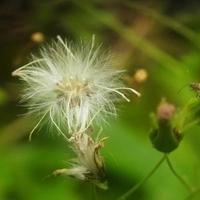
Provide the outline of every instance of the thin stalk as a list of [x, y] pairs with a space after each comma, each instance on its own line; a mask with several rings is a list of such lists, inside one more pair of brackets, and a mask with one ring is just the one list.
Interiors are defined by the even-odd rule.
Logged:
[[184, 200], [189, 200], [193, 198], [193, 197], [199, 193], [200, 193], [200, 188], [199, 188], [195, 190], [187, 196]]
[[97, 200], [97, 192], [96, 187], [93, 183], [92, 185], [92, 200]]
[[168, 156], [166, 154], [166, 160], [168, 165], [170, 169], [174, 175], [182, 184], [189, 192], [193, 192], [193, 188], [178, 174], [174, 168]]
[[191, 128], [191, 127], [200, 123], [200, 119], [199, 119], [192, 121], [193, 122], [186, 124], [188, 125], [185, 125], [184, 129], [182, 131], [184, 132]]
[[135, 185], [129, 190], [120, 197], [119, 196], [118, 200], [124, 200], [126, 199], [132, 194], [147, 181], [156, 171], [164, 161], [166, 159], [166, 155], [164, 155], [154, 167], [149, 173], [147, 176], [142, 179], [139, 183]]
[[[184, 128], [184, 125], [186, 122], [188, 116], [187, 113], [191, 113], [189, 111], [191, 105], [197, 101], [199, 100], [197, 99], [196, 101], [196, 98], [191, 98], [185, 105], [180, 112], [177, 118], [176, 117], [177, 124], [176, 122], [178, 130], [181, 132], [185, 131], [185, 129], [189, 128], [186, 126], [188, 126], [187, 124]], [[197, 123], [196, 121], [195, 124]]]

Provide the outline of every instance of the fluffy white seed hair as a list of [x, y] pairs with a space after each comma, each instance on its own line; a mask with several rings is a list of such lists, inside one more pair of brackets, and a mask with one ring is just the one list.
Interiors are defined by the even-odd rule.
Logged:
[[105, 119], [106, 115], [116, 115], [116, 109], [114, 103], [122, 98], [128, 101], [129, 100], [122, 91], [128, 90], [139, 96], [140, 94], [136, 91], [134, 89], [125, 87], [120, 79], [122, 72], [111, 68], [111, 61], [110, 56], [102, 52], [100, 46], [95, 46], [93, 37], [91, 44], [77, 46], [68, 44], [67, 41], [58, 36], [56, 40], [52, 42], [52, 44], [42, 48], [38, 57], [32, 56], [31, 62], [23, 66], [12, 73], [14, 76], [18, 76], [24, 83], [24, 88], [22, 98], [22, 102], [26, 102], [29, 112], [37, 115], [39, 120], [30, 135], [30, 137], [35, 130], [41, 123], [45, 119], [49, 121], [51, 125], [55, 126], [62, 135], [67, 138], [66, 133], [72, 134], [78, 132], [84, 132], [92, 125], [94, 119]]

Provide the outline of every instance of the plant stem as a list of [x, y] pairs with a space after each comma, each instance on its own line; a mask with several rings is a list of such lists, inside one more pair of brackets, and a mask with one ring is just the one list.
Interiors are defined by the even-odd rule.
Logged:
[[92, 200], [97, 200], [97, 194], [96, 187], [93, 183], [92, 185]]
[[[184, 132], [188, 127], [188, 125], [186, 123], [188, 117], [187, 113], [190, 113], [189, 109], [190, 110], [192, 105], [198, 102], [198, 99], [196, 98], [191, 98], [184, 106], [180, 112], [179, 113], [177, 118], [176, 119], [177, 123], [175, 124], [177, 124], [177, 128], [180, 132]], [[186, 124], [185, 128], [184, 125], [184, 124]], [[192, 121], [191, 123], [193, 123]], [[189, 125], [190, 127], [190, 124]]]
[[150, 172], [147, 176], [142, 179], [139, 183], [135, 185], [129, 190], [120, 197], [119, 196], [118, 200], [124, 200], [126, 199], [132, 194], [140, 187], [153, 175], [163, 162], [166, 158], [166, 155], [164, 155], [160, 160]]
[[184, 184], [185, 189], [186, 187], [188, 191], [193, 192], [193, 188], [178, 174], [175, 170], [170, 160], [169, 159], [169, 158], [166, 154], [166, 160], [168, 165], [170, 169], [174, 175], [182, 184], [183, 186]]
[[191, 128], [191, 127], [200, 123], [200, 119], [196, 119], [198, 120], [195, 120], [189, 123], [184, 127], [183, 132], [184, 132]]
[[199, 188], [195, 190], [187, 196], [184, 200], [189, 200], [193, 198], [196, 194], [200, 193], [200, 188]]

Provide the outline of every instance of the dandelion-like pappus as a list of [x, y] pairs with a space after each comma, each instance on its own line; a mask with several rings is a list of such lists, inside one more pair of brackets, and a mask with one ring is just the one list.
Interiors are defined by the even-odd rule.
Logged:
[[125, 87], [120, 79], [122, 72], [121, 70], [116, 70], [111, 67], [111, 60], [110, 56], [103, 53], [100, 46], [95, 47], [93, 38], [91, 45], [81, 46], [71, 46], [59, 37], [57, 41], [53, 41], [51, 45], [42, 48], [38, 57], [33, 56], [32, 61], [13, 72], [13, 76], [18, 76], [24, 83], [24, 90], [22, 98], [22, 102], [26, 102], [30, 113], [38, 114], [41, 120], [46, 116], [54, 126], [61, 132], [61, 127], [65, 127], [64, 131], [68, 130], [68, 133], [72, 134], [75, 132], [84, 132], [92, 123], [94, 119], [103, 119], [104, 121], [106, 115], [116, 115], [115, 102], [122, 98], [128, 101], [130, 100], [121, 91], [128, 90], [139, 96], [140, 94], [134, 89]]
[[30, 139], [32, 134], [44, 121], [48, 121], [51, 127], [55, 127], [60, 134], [68, 141], [77, 156], [77, 161], [75, 167], [69, 170], [64, 174], [70, 174], [83, 180], [90, 179], [93, 181], [102, 178], [103, 162], [99, 154], [100, 145], [93, 140], [91, 136], [87, 135], [88, 130], [95, 122], [99, 125], [105, 120], [108, 115], [116, 116], [116, 110], [115, 103], [122, 99], [129, 101], [124, 91], [129, 91], [140, 97], [140, 93], [131, 88], [125, 87], [121, 79], [123, 71], [112, 68], [112, 60], [110, 54], [103, 52], [101, 46], [96, 46], [93, 38], [91, 44], [86, 44], [76, 45], [70, 44], [65, 40], [58, 36], [56, 40], [49, 45], [44, 46], [40, 51], [38, 56], [33, 56], [30, 62], [16, 70], [11, 74], [19, 77], [23, 83], [23, 87], [22, 102], [28, 107], [28, 113], [37, 116], [39, 120], [31, 132]]

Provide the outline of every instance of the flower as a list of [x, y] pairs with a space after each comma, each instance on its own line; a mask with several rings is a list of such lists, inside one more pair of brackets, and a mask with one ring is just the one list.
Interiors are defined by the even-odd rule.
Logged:
[[70, 168], [59, 169], [53, 172], [54, 175], [64, 175], [71, 176], [78, 179], [83, 181], [87, 181], [91, 182], [99, 187], [103, 189], [107, 189], [107, 184], [104, 166], [104, 162], [103, 159], [100, 154], [99, 151], [103, 146], [106, 138], [104, 138], [98, 141], [94, 141], [88, 134], [84, 133], [79, 133], [72, 136], [70, 140], [72, 148], [77, 157], [72, 161], [72, 167]]
[[97, 121], [104, 120], [107, 115], [116, 115], [115, 103], [121, 98], [125, 99], [126, 101], [130, 101], [123, 92], [125, 90], [133, 92], [138, 96], [141, 95], [134, 89], [125, 87], [120, 79], [122, 71], [113, 69], [111, 66], [111, 62], [110, 55], [103, 53], [100, 46], [95, 47], [93, 37], [91, 44], [77, 46], [68, 44], [67, 41], [58, 36], [56, 41], [53, 41], [51, 45], [48, 45], [40, 50], [39, 56], [32, 56], [31, 62], [14, 71], [11, 75], [17, 76], [23, 81], [24, 87], [22, 97], [22, 102], [25, 102], [29, 111], [28, 113], [38, 116], [39, 121], [31, 132], [30, 137], [37, 127], [46, 119], [50, 122], [50, 124], [56, 127], [61, 134], [66, 138], [66, 129], [71, 136], [74, 133], [86, 131], [93, 123], [94, 119]]

